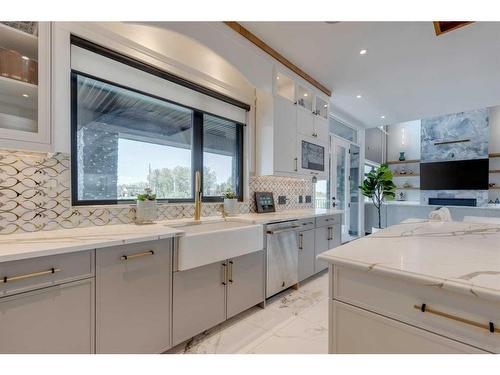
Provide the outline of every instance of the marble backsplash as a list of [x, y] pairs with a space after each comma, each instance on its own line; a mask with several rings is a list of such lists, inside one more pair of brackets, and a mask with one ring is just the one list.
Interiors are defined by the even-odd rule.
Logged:
[[[71, 206], [70, 161], [68, 154], [58, 154], [51, 156], [44, 154], [0, 150], [0, 234], [5, 234], [69, 228], [133, 223], [135, 219], [135, 205], [129, 204], [90, 206]], [[278, 210], [305, 208], [313, 208], [313, 203], [298, 203], [298, 195], [313, 195], [313, 183], [303, 179], [263, 176], [265, 177], [251, 177], [249, 185], [249, 200], [238, 204], [240, 213], [255, 212], [254, 191], [273, 191], [277, 201], [277, 195], [286, 195], [289, 199], [285, 205], [277, 205]], [[194, 203], [166, 204], [158, 204], [158, 220], [189, 218], [194, 216]], [[203, 203], [202, 208], [202, 216], [211, 216], [220, 215], [223, 203]]]
[[[273, 192], [276, 210], [279, 211], [294, 209], [299, 209], [314, 208], [314, 185], [310, 179], [303, 179], [290, 177], [270, 176], [256, 176], [250, 177], [249, 186], [249, 205], [251, 213], [256, 211], [254, 196], [254, 192]], [[278, 195], [286, 196], [287, 199], [285, 204], [281, 205], [278, 204]], [[311, 196], [311, 203], [305, 203], [305, 196]], [[299, 198], [301, 195], [303, 199], [303, 203], [299, 203]]]

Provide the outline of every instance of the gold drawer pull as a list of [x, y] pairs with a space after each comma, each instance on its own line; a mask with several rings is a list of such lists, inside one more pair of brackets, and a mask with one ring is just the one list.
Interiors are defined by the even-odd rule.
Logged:
[[432, 309], [426, 306], [426, 304], [422, 304], [421, 306], [417, 305], [414, 305], [414, 308], [421, 311], [447, 318], [453, 320], [466, 324], [485, 329], [492, 333], [500, 333], [500, 328], [496, 327], [492, 321], [487, 324], [481, 323], [463, 318], [443, 312]]
[[44, 275], [53, 274], [62, 270], [58, 268], [52, 268], [50, 269], [45, 271], [41, 271], [28, 274], [21, 275], [9, 277], [5, 276], [2, 278], [2, 282], [4, 283], [26, 279]]
[[145, 256], [154, 255], [154, 251], [152, 250], [149, 251], [140, 253], [138, 253], [130, 255], [125, 255], [121, 256], [121, 260], [128, 260], [136, 258]]

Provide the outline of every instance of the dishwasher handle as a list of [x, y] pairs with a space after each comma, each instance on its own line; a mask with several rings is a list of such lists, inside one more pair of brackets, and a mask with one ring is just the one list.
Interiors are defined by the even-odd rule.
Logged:
[[280, 230], [267, 230], [266, 233], [269, 234], [277, 234], [290, 231], [295, 230], [301, 227], [299, 226], [301, 225], [294, 225], [292, 226], [291, 226], [279, 229]]

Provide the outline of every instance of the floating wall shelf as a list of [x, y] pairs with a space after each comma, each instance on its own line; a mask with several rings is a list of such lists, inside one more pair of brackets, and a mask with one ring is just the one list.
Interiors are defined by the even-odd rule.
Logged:
[[498, 158], [500, 157], [500, 153], [490, 153], [489, 156], [491, 158]]
[[[420, 175], [415, 173], [411, 174], [407, 173], [408, 174], [395, 173], [394, 172], [393, 177], [413, 177], [420, 176]], [[499, 172], [500, 174], [500, 171]]]
[[[408, 160], [402, 161], [397, 160], [393, 161], [387, 161], [387, 164], [391, 165], [396, 164], [407, 164], [420, 163], [420, 160]], [[500, 154], [499, 155], [500, 157]]]

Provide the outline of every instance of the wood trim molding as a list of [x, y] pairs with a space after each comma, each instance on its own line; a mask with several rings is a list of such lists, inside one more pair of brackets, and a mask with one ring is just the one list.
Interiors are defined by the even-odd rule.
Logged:
[[433, 22], [436, 35], [437, 36], [438, 36], [463, 27], [473, 23], [473, 21], [453, 21], [455, 22], [449, 21], [451, 22], [443, 21], [435, 21]]
[[225, 24], [259, 48], [265, 52], [302, 78], [318, 89], [324, 93], [330, 98], [332, 91], [313, 78], [278, 52], [271, 47], [263, 41], [240, 24], [240, 23], [232, 21], [224, 21]]

